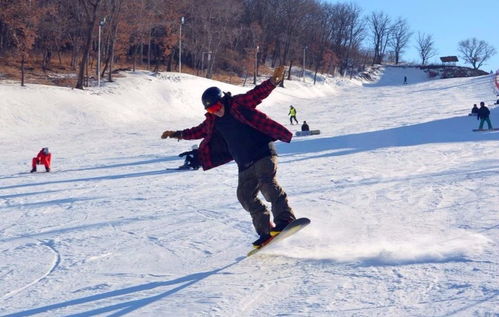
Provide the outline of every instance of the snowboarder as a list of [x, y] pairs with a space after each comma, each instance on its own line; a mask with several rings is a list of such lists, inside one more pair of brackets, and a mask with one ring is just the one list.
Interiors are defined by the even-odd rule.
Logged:
[[290, 104], [290, 109], [288, 114], [290, 117], [290, 122], [292, 126], [293, 124], [293, 119], [298, 125], [298, 119], [297, 121], [296, 114], [297, 112], [295, 108], [291, 105]]
[[199, 154], [198, 145], [193, 145], [191, 151], [187, 151], [180, 154], [179, 153], [179, 157], [181, 157], [185, 156], [184, 164], [178, 168], [182, 169], [188, 169], [192, 168], [194, 170], [198, 170], [201, 165], [199, 161]]
[[51, 158], [51, 154], [48, 149], [49, 148], [45, 147], [40, 150], [40, 151], [37, 155], [37, 156], [32, 159], [32, 170], [29, 172], [33, 173], [37, 171], [37, 165], [41, 165], [42, 164], [45, 166], [46, 172], [50, 172]]
[[301, 131], [310, 131], [309, 125], [305, 122], [307, 121], [304, 121], [301, 127]]
[[[205, 90], [202, 96], [202, 102], [206, 111], [205, 120], [197, 126], [187, 129], [176, 131], [167, 130], [163, 132], [161, 139], [174, 138], [181, 140], [203, 139], [199, 147], [199, 158], [204, 171], [213, 168], [234, 160], [238, 166], [238, 176], [237, 197], [243, 208], [250, 213], [254, 227], [259, 237], [253, 244], [256, 249], [276, 235], [288, 224], [297, 219], [288, 203], [287, 195], [278, 183], [276, 178], [277, 162], [274, 141], [278, 140], [289, 143], [293, 134], [283, 126], [255, 108], [276, 88], [283, 79], [284, 75], [284, 66], [280, 66], [275, 69], [272, 77], [244, 94], [233, 96], [223, 92], [217, 87], [211, 87]], [[260, 191], [264, 198], [271, 203], [271, 210], [275, 227], [270, 220], [270, 212], [258, 197]]]
[[480, 103], [480, 107], [478, 113], [478, 117], [480, 120], [479, 130], [482, 130], [485, 121], [487, 122], [488, 128], [489, 130], [493, 129], [492, 126], [489, 116], [490, 114], [490, 110], [485, 105], [483, 101], [481, 102]]

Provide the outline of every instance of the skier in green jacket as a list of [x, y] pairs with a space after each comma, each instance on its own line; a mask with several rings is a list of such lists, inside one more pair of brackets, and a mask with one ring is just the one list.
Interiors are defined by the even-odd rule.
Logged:
[[290, 117], [290, 122], [292, 126], [293, 124], [293, 119], [297, 125], [298, 123], [298, 119], [297, 121], [296, 114], [297, 112], [295, 108], [291, 105], [290, 104], [290, 109], [288, 114]]

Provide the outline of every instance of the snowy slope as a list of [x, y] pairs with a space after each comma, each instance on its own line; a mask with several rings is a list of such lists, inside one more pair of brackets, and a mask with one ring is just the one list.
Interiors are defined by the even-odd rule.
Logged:
[[[287, 113], [290, 103], [298, 109], [298, 119], [323, 132], [319, 136], [296, 138], [289, 144], [276, 143], [280, 155], [278, 177], [297, 215], [312, 218], [312, 224], [294, 237], [251, 258], [244, 257], [256, 237], [249, 216], [236, 200], [237, 168], [233, 163], [205, 172], [179, 172], [166, 169], [182, 164], [177, 155], [197, 142], [159, 139], [163, 130], [195, 126], [204, 118], [199, 100], [205, 88], [216, 85], [235, 94], [249, 89], [170, 72], [154, 77], [145, 72], [126, 75], [114, 83], [84, 91], [44, 86], [0, 84], [0, 134], [2, 138], [0, 145], [0, 215], [0, 316], [430, 316], [493, 316], [499, 314], [498, 242], [499, 133], [472, 133], [478, 121], [467, 115], [473, 103], [494, 98], [490, 76], [428, 81], [413, 69], [407, 86], [401, 84], [407, 70], [389, 67], [375, 84], [331, 79], [320, 85], [292, 81], [274, 91], [259, 108], [294, 131], [299, 128], [289, 125]], [[31, 156], [47, 145], [53, 154], [53, 172], [29, 174]], [[498, 109], [492, 109], [491, 121], [499, 125]]]
[[424, 71], [417, 67], [407, 66], [392, 66], [390, 67], [381, 68], [382, 76], [376, 81], [372, 83], [367, 84], [366, 86], [376, 87], [383, 86], [398, 86], [404, 83], [404, 78], [407, 78], [407, 84], [415, 84], [424, 82], [428, 81], [428, 74]]

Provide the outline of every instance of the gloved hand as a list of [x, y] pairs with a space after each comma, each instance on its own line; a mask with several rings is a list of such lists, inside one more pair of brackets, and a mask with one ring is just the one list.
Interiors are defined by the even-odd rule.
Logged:
[[162, 139], [171, 138], [175, 138], [179, 140], [182, 139], [182, 135], [181, 131], [173, 131], [167, 130], [166, 132], [165, 130], [161, 136]]
[[276, 86], [284, 79], [284, 75], [285, 71], [284, 69], [284, 65], [283, 65], [276, 67], [273, 74], [270, 80], [271, 80], [271, 83]]

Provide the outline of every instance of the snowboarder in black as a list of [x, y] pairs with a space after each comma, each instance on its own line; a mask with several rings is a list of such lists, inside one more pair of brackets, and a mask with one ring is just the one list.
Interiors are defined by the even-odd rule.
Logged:
[[197, 145], [193, 145], [191, 151], [187, 151], [180, 154], [179, 153], [179, 157], [181, 157], [185, 156], [185, 160], [183, 165], [178, 168], [182, 169], [188, 169], [192, 168], [193, 170], [197, 170], [199, 169], [201, 165], [199, 159], [199, 152], [198, 147]]
[[307, 121], [304, 121], [301, 127], [301, 131], [310, 131], [309, 125], [305, 122]]
[[479, 128], [481, 131], [483, 128], [484, 122], [487, 122], [488, 128], [489, 130], [493, 129], [492, 126], [489, 116], [490, 115], [490, 111], [485, 105], [483, 101], [481, 102], [480, 103], [480, 107], [478, 113], [478, 118], [480, 119], [480, 123]]

